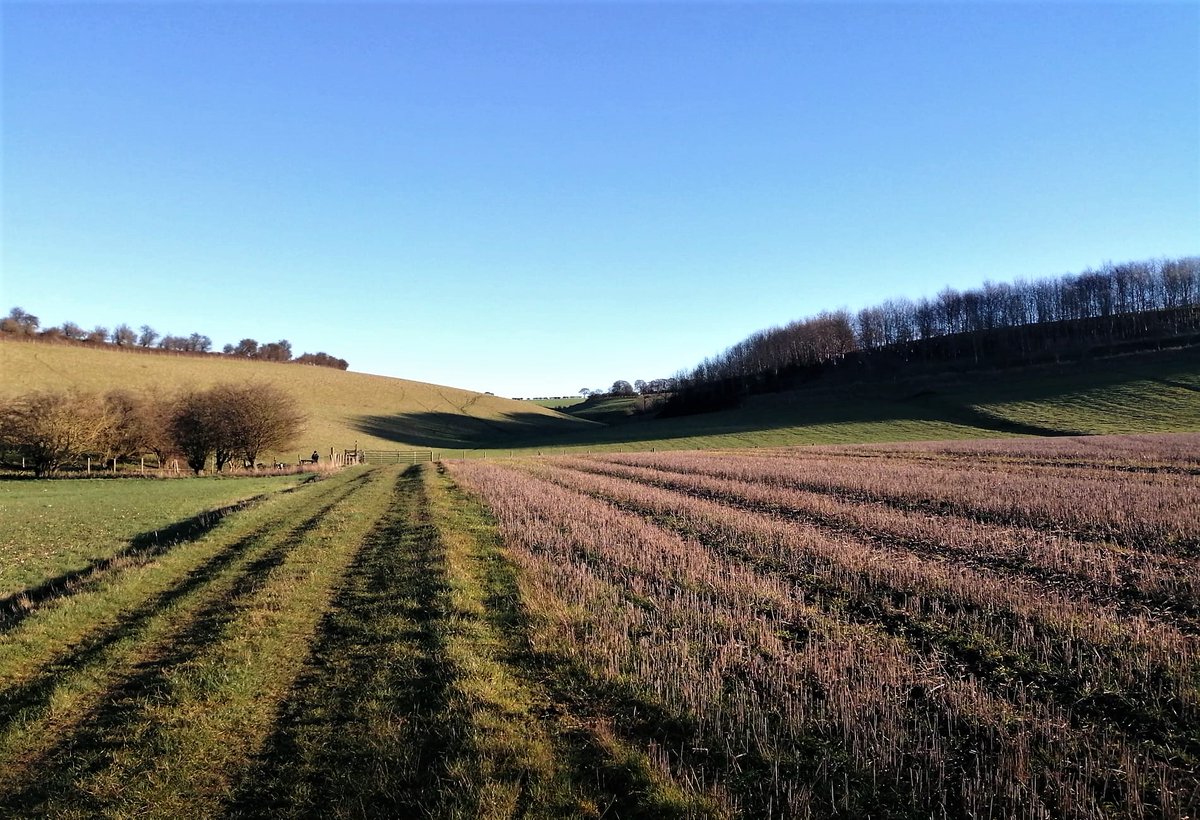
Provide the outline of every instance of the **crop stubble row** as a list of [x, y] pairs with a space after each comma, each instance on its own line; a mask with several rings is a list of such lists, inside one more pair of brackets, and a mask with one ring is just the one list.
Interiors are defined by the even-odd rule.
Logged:
[[[1063, 508], [1064, 477], [1019, 473], [1003, 491], [1039, 486], [1038, 500], [1021, 506], [989, 504], [974, 484], [959, 498], [948, 495], [962, 466], [933, 477], [905, 464], [890, 477], [882, 467], [865, 480], [837, 473], [871, 459], [813, 458], [817, 481], [807, 481], [809, 461], [792, 455], [761, 458], [645, 454], [500, 464], [455, 464], [454, 474], [490, 505], [551, 627], [540, 638], [575, 654], [605, 680], [636, 683], [690, 727], [687, 741], [659, 752], [663, 765], [678, 777], [706, 784], [732, 809], [782, 815], [918, 806], [917, 813], [986, 816], [1185, 816], [1196, 807], [1199, 708], [1197, 651], [1189, 603], [1159, 614], [1121, 605], [1128, 596], [1165, 606], [1176, 597], [1196, 596], [1194, 565], [1175, 548], [1146, 543], [1155, 531], [1177, 541], [1193, 537], [1187, 525], [1168, 521], [1195, 491], [1194, 477], [1155, 486], [1174, 495], [1148, 511], [1134, 510], [1079, 537], [1054, 532], [1046, 516]], [[1140, 482], [1145, 476], [1097, 468], [1091, 481]], [[1109, 565], [1088, 558], [1108, 551]], [[1022, 561], [1046, 572], [1021, 572]]]

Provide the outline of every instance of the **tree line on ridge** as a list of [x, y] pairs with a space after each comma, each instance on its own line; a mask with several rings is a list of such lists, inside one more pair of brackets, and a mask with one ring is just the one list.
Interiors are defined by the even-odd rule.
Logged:
[[663, 411], [667, 416], [730, 407], [747, 394], [787, 389], [834, 370], [862, 377], [923, 365], [942, 367], [1016, 366], [1127, 352], [1154, 346], [1200, 343], [1200, 257], [1130, 262], [1058, 277], [985, 284], [962, 292], [948, 287], [932, 298], [896, 298], [852, 313], [846, 310], [828, 311], [781, 326], [759, 331], [674, 378], [676, 389]]
[[222, 355], [263, 361], [284, 362], [330, 367], [342, 370], [348, 369], [348, 361], [323, 352], [304, 353], [294, 358], [291, 344], [287, 339], [261, 344], [253, 338], [244, 338], [236, 344], [226, 344], [220, 354], [214, 352], [211, 338], [197, 332], [186, 336], [161, 334], [149, 325], [143, 325], [136, 331], [127, 324], [121, 324], [111, 330], [99, 324], [89, 331], [70, 320], [59, 326], [42, 328], [38, 317], [19, 307], [13, 307], [8, 316], [0, 320], [0, 335], [17, 338], [47, 342], [73, 343], [110, 347], [126, 350], [156, 350], [181, 353]]

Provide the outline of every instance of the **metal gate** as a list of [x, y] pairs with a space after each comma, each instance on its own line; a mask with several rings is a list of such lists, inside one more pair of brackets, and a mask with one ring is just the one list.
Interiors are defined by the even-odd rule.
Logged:
[[414, 464], [434, 461], [434, 454], [432, 450], [389, 451], [382, 450], [361, 450], [362, 461], [368, 464], [382, 465], [393, 464]]

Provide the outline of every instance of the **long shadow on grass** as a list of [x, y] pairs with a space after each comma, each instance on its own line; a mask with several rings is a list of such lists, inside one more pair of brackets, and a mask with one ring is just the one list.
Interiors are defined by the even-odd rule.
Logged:
[[[135, 671], [106, 692], [100, 703], [80, 724], [81, 730], [62, 739], [47, 753], [39, 778], [23, 790], [0, 801], [0, 810], [18, 813], [37, 812], [50, 797], [70, 791], [79, 779], [102, 769], [108, 757], [107, 751], [121, 745], [120, 728], [135, 720], [141, 703], [158, 698], [167, 688], [167, 674], [211, 644], [236, 613], [237, 604], [257, 591], [271, 571], [282, 563], [307, 531], [318, 525], [327, 513], [369, 477], [363, 474], [323, 501], [320, 507], [279, 537], [274, 545], [246, 565], [229, 589], [198, 611], [180, 631], [171, 636], [166, 651], [138, 665]], [[79, 668], [97, 659], [108, 647], [143, 628], [157, 613], [211, 581], [270, 533], [277, 524], [267, 524], [209, 559], [179, 583], [129, 614], [119, 626], [89, 643], [86, 647], [59, 661], [42, 677], [2, 694], [0, 701], [0, 720], [8, 722], [22, 709], [47, 700], [57, 683], [56, 669]], [[89, 796], [76, 791], [79, 806], [89, 805]], [[91, 806], [98, 813], [103, 806]]]
[[424, 518], [419, 468], [412, 468], [399, 478], [390, 511], [366, 539], [316, 637], [312, 658], [286, 701], [276, 729], [229, 811], [234, 816], [324, 816], [338, 814], [386, 817], [425, 816], [433, 812], [447, 786], [447, 762], [454, 759], [465, 742], [466, 726], [447, 709], [447, 695], [455, 673], [446, 663], [443, 637], [448, 603], [444, 555], [434, 527]]
[[208, 510], [165, 527], [137, 535], [129, 541], [128, 545], [111, 556], [97, 560], [85, 567], [65, 573], [17, 593], [0, 599], [0, 634], [13, 629], [49, 600], [79, 591], [86, 585], [98, 581], [113, 569], [127, 566], [131, 563], [142, 563], [166, 553], [179, 544], [195, 540], [211, 531], [229, 515], [244, 510], [267, 497], [261, 495], [214, 510]]
[[[96, 661], [113, 645], [138, 633], [158, 614], [212, 581], [271, 533], [279, 524], [272, 522], [230, 544], [190, 571], [174, 585], [124, 614], [112, 628], [88, 637], [72, 651], [51, 661], [40, 674], [26, 683], [0, 691], [0, 727], [7, 725], [23, 710], [45, 702], [53, 692], [63, 671], [82, 668]], [[159, 670], [180, 659], [203, 643], [199, 636], [213, 634], [229, 619], [234, 602], [252, 592], [272, 568], [279, 565], [304, 532], [316, 525], [334, 505], [352, 491], [354, 484], [349, 484], [310, 515], [292, 527], [277, 543], [248, 565], [228, 593], [209, 605], [196, 616], [185, 631], [176, 636], [169, 656], [159, 659], [142, 671]], [[132, 687], [123, 685], [120, 689], [133, 691]], [[141, 680], [140, 673], [131, 680]]]

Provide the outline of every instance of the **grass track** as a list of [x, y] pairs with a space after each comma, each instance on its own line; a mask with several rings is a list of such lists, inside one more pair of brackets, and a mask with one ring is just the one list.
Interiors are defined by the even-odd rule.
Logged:
[[142, 561], [117, 561], [81, 582], [67, 585], [0, 631], [0, 815], [7, 817], [349, 816], [508, 817], [673, 817], [717, 815], [708, 799], [675, 782], [646, 754], [643, 733], [655, 727], [628, 717], [638, 704], [539, 645], [531, 634], [542, 614], [527, 611], [522, 584], [485, 509], [432, 464], [419, 467], [347, 471], [236, 510]]
[[[271, 695], [305, 647], [306, 621], [319, 617], [322, 599], [343, 561], [357, 548], [353, 528], [370, 519], [380, 479], [362, 474], [321, 482], [305, 495], [257, 512], [258, 516], [175, 551], [163, 561], [114, 582], [110, 587], [80, 594], [87, 602], [71, 599], [20, 626], [27, 640], [6, 640], [2, 647], [46, 645], [34, 632], [48, 619], [86, 634], [69, 654], [40, 661], [17, 652], [5, 659], [5, 681], [24, 675], [25, 685], [5, 685], [6, 719], [0, 741], [0, 810], [17, 815], [130, 816], [151, 807], [160, 817], [184, 810], [208, 814], [232, 768], [231, 760], [248, 753], [277, 701]], [[307, 505], [308, 517], [296, 514]]]
[[398, 482], [390, 510], [366, 540], [321, 626], [310, 662], [288, 699], [280, 720], [231, 810], [233, 817], [270, 816], [595, 817], [618, 805], [625, 817], [671, 817], [696, 804], [655, 772], [646, 757], [614, 738], [607, 720], [593, 713], [571, 713], [566, 695], [572, 676], [562, 667], [533, 659], [517, 577], [484, 510], [444, 474], [428, 466], [411, 468]]
[[301, 475], [230, 480], [211, 478], [181, 481], [163, 481], [139, 479], [0, 481], [0, 519], [5, 522], [0, 534], [0, 613], [5, 609], [4, 599], [43, 584], [60, 586], [64, 576], [85, 573], [89, 568], [127, 552], [149, 552], [176, 541], [194, 538], [221, 519], [221, 513], [247, 500], [295, 487], [307, 479]]

